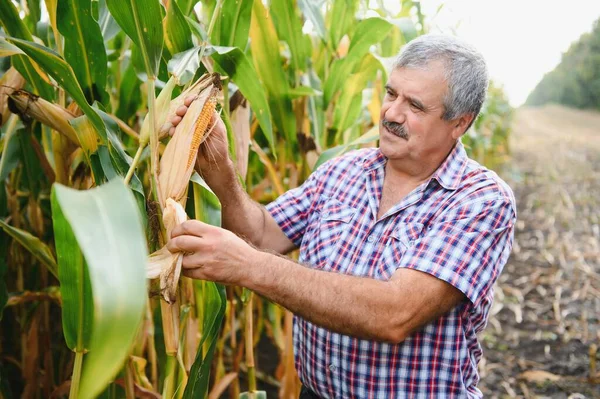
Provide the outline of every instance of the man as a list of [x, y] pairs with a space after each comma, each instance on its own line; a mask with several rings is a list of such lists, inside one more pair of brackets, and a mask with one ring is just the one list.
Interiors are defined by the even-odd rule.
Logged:
[[[493, 297], [492, 286], [507, 260], [511, 249], [516, 212], [512, 191], [497, 175], [468, 158], [460, 139], [476, 118], [484, 101], [488, 80], [484, 59], [472, 47], [452, 37], [428, 35], [417, 38], [404, 47], [390, 73], [381, 112], [379, 148], [357, 150], [321, 165], [300, 188], [290, 190], [265, 208], [252, 201], [239, 184], [227, 151], [225, 129], [220, 119], [207, 144], [211, 146], [211, 158], [201, 148], [197, 168], [222, 202], [223, 229], [190, 220], [175, 229], [168, 244], [170, 251], [184, 251], [185, 276], [245, 286], [285, 307], [295, 313], [294, 340], [297, 372], [304, 386], [301, 397], [346, 398], [479, 397], [477, 364], [482, 353], [476, 334], [484, 328]], [[299, 263], [272, 253], [286, 254], [295, 248], [301, 249]]]

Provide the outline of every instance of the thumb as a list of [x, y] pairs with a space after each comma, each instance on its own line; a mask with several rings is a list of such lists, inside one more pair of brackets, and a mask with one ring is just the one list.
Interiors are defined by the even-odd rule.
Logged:
[[214, 226], [207, 224], [197, 220], [187, 220], [174, 228], [171, 233], [171, 238], [183, 235], [189, 235], [194, 236], [201, 237], [213, 231], [218, 228]]

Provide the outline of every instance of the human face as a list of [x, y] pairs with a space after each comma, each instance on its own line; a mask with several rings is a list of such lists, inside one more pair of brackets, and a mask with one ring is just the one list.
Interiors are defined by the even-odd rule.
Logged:
[[397, 68], [390, 73], [382, 105], [380, 117], [380, 149], [390, 162], [410, 166], [426, 165], [442, 161], [449, 152], [454, 144], [456, 138], [455, 123], [441, 119], [444, 112], [443, 98], [447, 90], [447, 83], [444, 77], [444, 67], [442, 63], [436, 61], [428, 64], [426, 68], [421, 69], [407, 68]]

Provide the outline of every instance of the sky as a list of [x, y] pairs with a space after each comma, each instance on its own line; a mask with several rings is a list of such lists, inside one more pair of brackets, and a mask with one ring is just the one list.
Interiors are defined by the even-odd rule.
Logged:
[[[572, 0], [566, 1], [544, 0], [422, 0], [422, 9], [428, 19], [432, 32], [454, 33], [479, 49], [486, 59], [491, 78], [496, 82], [502, 84], [511, 104], [517, 106], [521, 105], [546, 72], [551, 71], [560, 61], [562, 53], [585, 32], [591, 31], [594, 21], [600, 17], [600, 0]], [[443, 2], [443, 6], [436, 16], [436, 11]]]

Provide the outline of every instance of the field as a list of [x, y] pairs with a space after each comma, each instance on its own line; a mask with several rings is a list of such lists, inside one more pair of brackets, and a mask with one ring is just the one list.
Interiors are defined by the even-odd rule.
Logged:
[[500, 278], [492, 318], [482, 337], [485, 361], [480, 366], [482, 378], [481, 388], [486, 397], [524, 397], [578, 398], [577, 393], [589, 398], [600, 397], [598, 378], [593, 385], [588, 380], [593, 365], [589, 353], [600, 340], [600, 114], [570, 109], [553, 105], [540, 108], [521, 108], [516, 111], [511, 138], [512, 158], [501, 173], [514, 189], [518, 203], [518, 222], [513, 253]]

